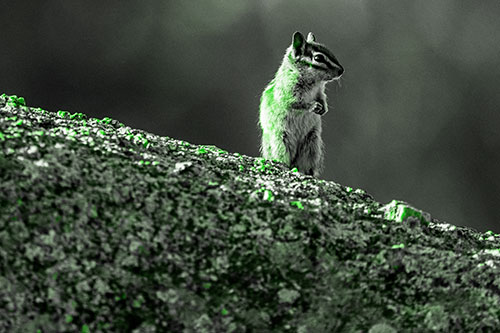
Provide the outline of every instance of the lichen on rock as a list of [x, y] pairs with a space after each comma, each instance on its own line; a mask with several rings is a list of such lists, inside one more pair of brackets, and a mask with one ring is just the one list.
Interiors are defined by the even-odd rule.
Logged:
[[197, 145], [135, 129], [109, 118], [97, 119], [66, 111], [51, 112], [27, 106], [23, 97], [0, 95], [0, 312], [0, 331], [44, 332], [363, 332], [389, 327], [402, 331], [496, 331], [500, 325], [499, 235], [456, 226], [436, 220], [405, 203], [382, 205], [365, 192], [300, 174], [280, 163], [229, 152], [213, 146]]

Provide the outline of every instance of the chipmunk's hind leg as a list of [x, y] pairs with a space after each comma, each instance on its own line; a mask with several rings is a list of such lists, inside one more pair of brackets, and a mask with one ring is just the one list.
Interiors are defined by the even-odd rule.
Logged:
[[322, 164], [323, 152], [323, 143], [321, 139], [320, 132], [319, 128], [314, 127], [306, 136], [299, 146], [297, 152], [296, 158], [294, 159], [295, 165], [298, 169], [301, 172], [308, 175], [318, 176], [321, 170], [320, 169]]

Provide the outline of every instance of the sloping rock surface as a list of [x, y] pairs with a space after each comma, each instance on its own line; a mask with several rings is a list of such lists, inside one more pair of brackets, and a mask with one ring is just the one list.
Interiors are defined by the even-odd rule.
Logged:
[[391, 332], [500, 332], [500, 236], [440, 222], [401, 201], [384, 206], [364, 192], [299, 174], [279, 163], [227, 152], [214, 146], [196, 145], [131, 128], [109, 118], [97, 119], [64, 111], [52, 112], [26, 106], [23, 98], [3, 94], [0, 98], [0, 332]]

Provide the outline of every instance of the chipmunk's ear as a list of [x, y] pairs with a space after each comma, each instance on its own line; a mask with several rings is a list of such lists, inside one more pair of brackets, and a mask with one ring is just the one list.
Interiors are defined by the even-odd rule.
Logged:
[[305, 49], [305, 39], [302, 33], [301, 33], [297, 31], [293, 34], [292, 43], [294, 54], [295, 57], [297, 57], [303, 54]]
[[315, 37], [312, 32], [309, 32], [307, 38], [307, 42], [312, 43], [310, 42], [315, 42]]

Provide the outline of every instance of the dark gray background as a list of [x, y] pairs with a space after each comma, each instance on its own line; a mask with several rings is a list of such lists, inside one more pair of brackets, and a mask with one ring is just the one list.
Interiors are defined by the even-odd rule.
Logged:
[[0, 92], [25, 96], [29, 105], [56, 111], [61, 109], [97, 117], [109, 116], [133, 127], [199, 144], [214, 144], [229, 151], [257, 156], [259, 141], [257, 116], [260, 94], [277, 69], [294, 31], [312, 32], [335, 53], [346, 70], [339, 86], [331, 82], [328, 90], [330, 111], [324, 118], [324, 140], [326, 144], [326, 169], [321, 177], [355, 188], [363, 188], [383, 203], [395, 198], [403, 199], [441, 219], [451, 223], [500, 232], [498, 205], [500, 197], [500, 135], [498, 131], [500, 123], [500, 1], [489, 1], [317, 0], [305, 0], [91, 1], [12, 1], [4, 3], [0, 10], [0, 65]]

